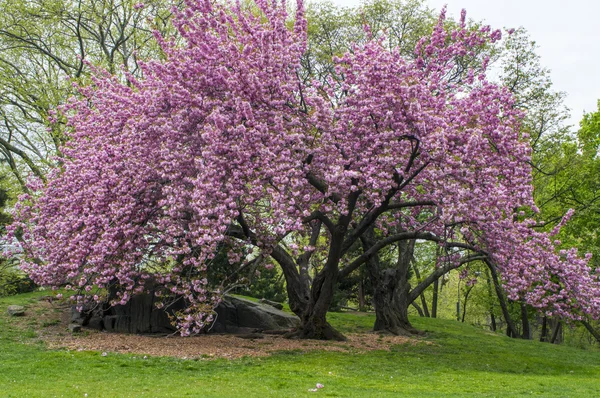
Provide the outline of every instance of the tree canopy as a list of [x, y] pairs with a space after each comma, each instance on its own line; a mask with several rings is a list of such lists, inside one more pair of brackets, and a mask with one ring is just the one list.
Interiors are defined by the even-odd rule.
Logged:
[[[501, 272], [510, 298], [524, 300], [540, 310], [573, 318], [600, 315], [598, 278], [574, 249], [557, 252], [551, 233], [535, 231], [528, 215], [538, 211], [533, 202], [530, 135], [522, 129], [523, 114], [509, 88], [491, 82], [485, 75], [490, 58], [483, 55], [475, 66], [462, 61], [478, 55], [481, 48], [500, 39], [502, 33], [487, 26], [467, 27], [465, 12], [456, 26], [447, 26], [443, 10], [431, 34], [418, 40], [410, 58], [384, 36], [365, 35], [368, 39], [334, 59], [335, 73], [315, 81], [299, 73], [307, 45], [307, 23], [302, 2], [298, 1], [291, 29], [285, 4], [257, 0], [254, 7], [191, 0], [172, 20], [182, 40], [169, 40], [157, 35], [165, 60], [140, 64], [143, 78], [127, 73], [125, 83], [107, 72], [98, 72], [90, 85], [61, 109], [70, 129], [62, 163], [21, 199], [13, 231], [22, 230], [27, 257], [23, 264], [37, 283], [57, 286], [68, 283], [81, 301], [83, 292], [114, 285], [123, 304], [150, 280], [159, 281], [167, 292], [180, 294], [191, 304], [178, 320], [183, 335], [200, 331], [220, 293], [207, 289], [205, 273], [220, 243], [232, 246], [231, 261], [239, 261], [245, 248], [251, 247], [256, 256], [271, 257], [283, 269], [291, 309], [302, 318], [297, 337], [342, 338], [325, 320], [339, 273], [367, 262], [388, 245], [411, 239], [428, 239], [446, 248], [446, 261], [460, 265], [470, 254], [480, 254]], [[355, 258], [347, 259], [351, 247], [375, 228], [382, 233]], [[308, 277], [308, 263], [316, 252], [324, 258], [314, 278]]]

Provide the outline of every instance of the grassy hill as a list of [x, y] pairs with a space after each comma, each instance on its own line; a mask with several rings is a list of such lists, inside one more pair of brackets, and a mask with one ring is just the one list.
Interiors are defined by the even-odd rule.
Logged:
[[[530, 341], [514, 340], [453, 321], [417, 318], [413, 319], [415, 326], [428, 332], [418, 343], [392, 346], [387, 350], [360, 353], [284, 351], [268, 357], [231, 360], [219, 359], [213, 360], [154, 357], [143, 358], [135, 355], [81, 351], [49, 350], [35, 337], [40, 324], [27, 318], [17, 320], [7, 316], [6, 307], [11, 304], [33, 305], [42, 292], [0, 299], [0, 397], [299, 397], [317, 395], [335, 397], [462, 396], [508, 396], [589, 397], [600, 396], [600, 353]], [[369, 332], [374, 316], [332, 313], [329, 317], [331, 323], [344, 332]], [[315, 392], [308, 391], [320, 382], [325, 387]]]

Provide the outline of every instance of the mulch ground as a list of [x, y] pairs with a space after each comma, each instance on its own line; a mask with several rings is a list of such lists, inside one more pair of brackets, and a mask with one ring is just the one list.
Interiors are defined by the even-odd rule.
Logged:
[[[191, 359], [196, 358], [204, 359], [223, 358], [232, 359], [248, 356], [256, 357], [267, 356], [279, 351], [289, 351], [293, 350], [308, 351], [316, 350], [350, 352], [362, 352], [374, 350], [388, 350], [392, 345], [420, 343], [420, 339], [374, 333], [356, 334], [346, 334], [348, 341], [342, 342], [286, 339], [278, 335], [260, 335], [253, 338], [242, 338], [235, 335], [219, 334], [202, 335], [184, 338], [176, 335], [168, 336], [134, 335], [102, 332], [85, 328], [79, 333], [71, 333], [66, 329], [70, 318], [70, 307], [47, 301], [41, 301], [28, 307], [27, 314], [37, 313], [37, 327], [39, 339], [43, 340], [50, 349], [89, 350], [105, 353], [126, 353], [155, 356], [165, 356]], [[22, 324], [31, 326], [32, 320], [26, 321], [31, 315], [18, 319]]]

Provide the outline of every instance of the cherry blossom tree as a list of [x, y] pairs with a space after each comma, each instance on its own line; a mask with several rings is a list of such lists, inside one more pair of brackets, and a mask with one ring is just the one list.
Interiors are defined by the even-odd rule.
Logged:
[[[178, 320], [182, 335], [198, 332], [204, 327], [221, 292], [208, 289], [205, 275], [219, 244], [229, 244], [231, 261], [243, 260], [250, 247], [255, 259], [272, 258], [285, 276], [290, 307], [302, 320], [293, 336], [302, 338], [343, 339], [325, 320], [339, 273], [369, 261], [382, 247], [410, 239], [432, 239], [444, 247], [480, 252], [498, 265], [511, 295], [525, 295], [535, 305], [567, 311], [576, 300], [582, 309], [594, 297], [597, 281], [574, 252], [555, 254], [545, 235], [532, 235], [514, 209], [533, 209], [528, 137], [520, 132], [521, 112], [515, 108], [511, 92], [487, 81], [484, 69], [466, 71], [461, 79], [455, 78], [460, 59], [500, 37], [500, 31], [467, 28], [464, 12], [460, 24], [450, 32], [444, 28], [445, 10], [431, 36], [421, 39], [415, 49], [415, 56], [407, 59], [380, 38], [358, 45], [336, 61], [336, 77], [323, 82], [307, 82], [299, 77], [300, 60], [306, 46], [306, 23], [302, 1], [298, 1], [291, 30], [285, 4], [256, 0], [254, 9], [202, 0], [192, 1], [173, 18], [183, 42], [169, 42], [156, 35], [165, 55], [165, 61], [142, 64], [143, 78], [129, 76], [127, 85], [100, 71], [91, 86], [80, 89], [84, 99], [71, 101], [60, 112], [68, 118], [71, 131], [61, 164], [44, 182], [32, 183], [31, 194], [21, 198], [13, 231], [21, 234], [26, 257], [23, 266], [37, 283], [56, 286], [68, 284], [78, 300], [108, 286], [118, 289], [117, 301], [122, 303], [148, 287], [148, 281], [158, 282], [167, 294], [180, 294], [189, 304]], [[376, 227], [382, 236], [355, 259], [347, 259], [349, 250]], [[563, 283], [577, 283], [570, 275], [581, 276], [592, 293], [581, 295], [574, 284], [565, 297]], [[544, 279], [548, 266], [566, 280]], [[555, 261], [548, 265], [535, 262], [543, 254]], [[409, 326], [400, 322], [392, 331]], [[461, 263], [465, 257], [448, 259]]]

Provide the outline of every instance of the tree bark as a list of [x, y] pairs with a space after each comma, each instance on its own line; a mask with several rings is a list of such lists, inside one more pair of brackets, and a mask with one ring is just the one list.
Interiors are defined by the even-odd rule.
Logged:
[[499, 302], [503, 315], [507, 324], [507, 335], [510, 337], [517, 338], [519, 335], [509, 313], [507, 304], [504, 297], [504, 294], [500, 285], [498, 275], [494, 264], [488, 260], [486, 260], [486, 264], [487, 264], [490, 271], [494, 286]]
[[361, 312], [365, 312], [366, 310], [365, 299], [364, 288], [363, 277], [361, 272], [361, 277], [359, 281], [358, 287], [358, 291], [359, 311]]
[[[340, 222], [330, 229], [331, 235], [330, 246], [327, 260], [323, 268], [314, 279], [311, 285], [308, 277], [307, 266], [311, 253], [307, 252], [296, 261], [285, 249], [278, 245], [274, 247], [270, 254], [273, 259], [279, 263], [285, 278], [290, 308], [300, 318], [301, 324], [298, 328], [287, 335], [288, 338], [331, 340], [337, 340], [342, 341], [346, 339], [342, 334], [334, 329], [326, 320], [326, 315], [332, 301], [339, 270], [339, 261], [341, 257], [341, 250], [349, 219], [348, 217], [341, 217]], [[246, 224], [241, 214], [237, 219], [241, 227], [231, 226], [228, 231], [228, 235], [242, 239], [250, 239], [251, 243], [256, 244], [256, 237]], [[314, 226], [310, 244], [314, 245], [319, 235], [321, 224], [317, 222]]]
[[337, 264], [332, 265], [332, 261], [328, 260], [322, 271], [318, 273], [313, 281], [308, 302], [303, 311], [299, 315], [301, 320], [301, 324], [299, 328], [287, 336], [289, 338], [331, 340], [343, 341], [347, 339], [326, 321], [326, 315], [331, 304], [337, 281], [337, 275], [338, 271]]
[[544, 316], [542, 320], [542, 328], [540, 338], [540, 342], [546, 342], [548, 338], [548, 321], [546, 316]]
[[464, 323], [465, 321], [466, 314], [467, 308], [467, 304], [468, 298], [472, 289], [473, 289], [473, 286], [469, 286], [469, 287], [465, 295], [463, 305], [462, 317], [461, 322]]
[[346, 340], [345, 336], [333, 328], [326, 320], [326, 315], [330, 307], [336, 287], [339, 271], [339, 266], [344, 240], [351, 217], [352, 211], [355, 205], [358, 194], [356, 194], [354, 198], [349, 200], [349, 214], [345, 216], [341, 216], [337, 224], [328, 227], [331, 234], [328, 255], [327, 259], [323, 268], [317, 275], [312, 282], [308, 304], [305, 310], [301, 315], [301, 324], [299, 328], [286, 337], [290, 338], [329, 340], [335, 340], [342, 341]]
[[[422, 306], [423, 310], [424, 316], [429, 318], [430, 316], [426, 300], [423, 293], [421, 293], [420, 296]], [[414, 262], [412, 262], [413, 268], [419, 284], [422, 282], [420, 273], [418, 269], [418, 268]]]
[[600, 343], [600, 333], [592, 327], [592, 325], [588, 322], [584, 320], [582, 323], [586, 328], [591, 335]]
[[489, 312], [491, 325], [490, 326], [491, 330], [495, 332], [497, 328], [494, 311], [493, 299], [492, 288], [492, 284], [488, 268], [484, 271], [486, 272], [486, 277], [488, 290], [488, 294], [490, 302]]
[[[408, 307], [412, 301], [409, 297], [410, 287], [408, 279], [409, 266], [414, 250], [415, 240], [398, 242], [398, 257], [395, 268], [382, 269], [378, 254], [371, 256], [367, 261], [367, 267], [373, 288], [373, 303], [375, 308], [376, 318], [373, 331], [384, 331], [396, 335], [411, 335], [419, 333], [410, 323], [408, 316]], [[373, 229], [369, 229], [361, 238], [364, 251], [368, 250], [374, 243]]]
[[527, 307], [526, 305], [523, 301], [521, 304], [521, 308], [522, 330], [522, 338], [527, 340], [531, 339], [530, 325], [528, 316]]
[[412, 304], [415, 309], [416, 309], [419, 314], [420, 317], [425, 317], [425, 315], [422, 308], [417, 304], [414, 301], [410, 304]]
[[553, 331], [552, 336], [550, 342], [552, 344], [558, 343], [559, 337], [562, 327], [562, 322], [559, 320], [557, 320], [557, 323]]
[[439, 289], [439, 279], [436, 279], [433, 284], [432, 310], [431, 313], [432, 318], [436, 318], [437, 316], [438, 299]]

